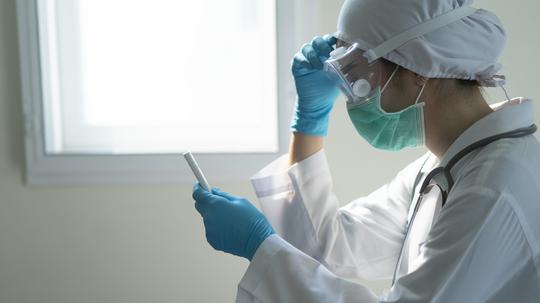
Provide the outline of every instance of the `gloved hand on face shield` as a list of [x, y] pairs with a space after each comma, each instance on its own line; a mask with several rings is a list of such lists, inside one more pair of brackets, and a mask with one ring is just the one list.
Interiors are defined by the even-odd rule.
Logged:
[[198, 183], [193, 186], [193, 198], [195, 201], [195, 207], [203, 218], [206, 234], [207, 241], [214, 249], [246, 258], [250, 261], [260, 245], [266, 238], [275, 233], [265, 216], [246, 199], [223, 192], [218, 189], [214, 188], [209, 192], [203, 188]]
[[291, 124], [292, 131], [315, 136], [326, 136], [327, 132], [329, 116], [334, 103], [338, 96], [340, 91], [334, 82], [330, 80], [323, 70], [324, 62], [329, 58], [337, 39], [328, 35], [324, 37], [315, 37], [310, 44], [305, 44], [300, 52], [296, 54], [292, 62], [292, 72], [296, 85], [297, 95], [295, 115]]

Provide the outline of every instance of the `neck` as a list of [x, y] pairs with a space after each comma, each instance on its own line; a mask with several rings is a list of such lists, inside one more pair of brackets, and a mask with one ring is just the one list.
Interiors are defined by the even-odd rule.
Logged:
[[451, 145], [462, 133], [476, 122], [494, 111], [489, 106], [483, 97], [480, 92], [469, 98], [462, 98], [450, 97], [438, 100], [434, 100], [426, 105], [425, 111], [426, 127], [426, 145], [430, 151], [440, 159], [444, 156]]

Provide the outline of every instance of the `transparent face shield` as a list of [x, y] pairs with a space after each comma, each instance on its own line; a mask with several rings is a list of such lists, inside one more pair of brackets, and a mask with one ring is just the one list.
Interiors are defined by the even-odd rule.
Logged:
[[339, 47], [330, 54], [330, 58], [324, 63], [324, 69], [329, 77], [335, 82], [347, 97], [349, 105], [359, 105], [372, 99], [376, 94], [380, 93], [381, 77], [381, 61], [378, 59], [368, 64], [368, 59], [364, 55], [365, 51], [359, 48], [357, 43], [347, 47]]

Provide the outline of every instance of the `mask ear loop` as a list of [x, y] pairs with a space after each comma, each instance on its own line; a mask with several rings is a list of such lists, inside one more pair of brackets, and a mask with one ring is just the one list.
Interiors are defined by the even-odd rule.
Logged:
[[383, 93], [397, 72], [399, 68], [399, 65], [396, 64], [396, 67], [387, 81], [381, 90], [381, 94]]
[[422, 86], [420, 91], [416, 99], [414, 104], [416, 104], [414, 105], [418, 104], [419, 101], [421, 96], [422, 95], [425, 88], [429, 79], [422, 85]]
[[[421, 131], [422, 136], [420, 139], [420, 145], [424, 145], [426, 141], [425, 126], [425, 120], [423, 108], [420, 108], [420, 113], [421, 117], [420, 118], [421, 122], [419, 122], [418, 127]], [[413, 106], [415, 106], [419, 104], [420, 97], [421, 97], [423, 93], [429, 79], [427, 79], [425, 83], [422, 86]], [[422, 102], [419, 106], [424, 107], [425, 105], [426, 104]]]

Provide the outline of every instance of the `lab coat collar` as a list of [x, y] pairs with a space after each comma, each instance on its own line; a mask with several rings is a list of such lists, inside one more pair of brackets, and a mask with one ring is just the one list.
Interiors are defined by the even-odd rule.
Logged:
[[491, 106], [494, 112], [476, 122], [459, 136], [449, 148], [439, 164], [444, 167], [455, 155], [468, 146], [478, 141], [488, 137], [507, 132], [520, 128], [527, 127], [534, 124], [534, 113], [532, 100], [520, 97], [511, 100], [498, 103]]

